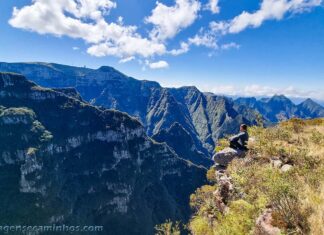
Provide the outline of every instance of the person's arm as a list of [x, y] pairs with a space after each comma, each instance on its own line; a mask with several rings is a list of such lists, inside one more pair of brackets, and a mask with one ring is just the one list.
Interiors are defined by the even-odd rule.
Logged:
[[229, 140], [231, 141], [229, 142], [237, 142], [241, 137], [242, 133], [240, 133], [236, 135], [231, 137]]

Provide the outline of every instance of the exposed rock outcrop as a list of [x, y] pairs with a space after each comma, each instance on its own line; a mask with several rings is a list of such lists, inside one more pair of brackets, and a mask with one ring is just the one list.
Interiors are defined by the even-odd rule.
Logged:
[[227, 147], [221, 151], [214, 154], [213, 158], [212, 158], [214, 162], [218, 165], [225, 167], [227, 167], [231, 161], [232, 161], [236, 158], [242, 158], [245, 156], [245, 152], [243, 151], [232, 149], [234, 148]]
[[222, 213], [223, 213], [227, 212], [228, 208], [227, 205], [233, 195], [234, 189], [233, 185], [231, 181], [231, 177], [228, 176], [225, 171], [216, 171], [216, 180], [218, 185], [218, 189], [214, 192], [215, 200], [217, 207], [218, 210]]
[[255, 230], [254, 231], [254, 235], [279, 235], [281, 234], [280, 229], [272, 225], [272, 209], [268, 208], [259, 216], [256, 222]]

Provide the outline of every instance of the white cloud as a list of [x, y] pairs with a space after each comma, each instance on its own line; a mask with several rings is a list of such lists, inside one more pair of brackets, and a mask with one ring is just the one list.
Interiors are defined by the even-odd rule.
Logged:
[[242, 86], [242, 87], [231, 85], [225, 85], [215, 86], [211, 88], [210, 86], [206, 87], [201, 87], [203, 91], [212, 92], [216, 94], [233, 96], [248, 97], [270, 97], [277, 94], [282, 94], [288, 97], [293, 98], [312, 98], [320, 100], [324, 100], [324, 94], [323, 90], [305, 90], [294, 88], [293, 86], [278, 88], [280, 87], [261, 86], [263, 85], [254, 84], [252, 85]]
[[117, 23], [109, 23], [104, 19], [104, 15], [109, 13], [112, 8], [117, 7], [115, 2], [108, 0], [58, 0], [54, 1], [50, 0], [34, 0], [31, 5], [25, 6], [20, 9], [14, 8], [12, 17], [8, 22], [14, 27], [28, 30], [42, 34], [52, 34], [58, 36], [68, 36], [72, 38], [81, 38], [91, 45], [87, 50], [89, 54], [96, 56], [101, 56], [114, 55], [122, 58], [137, 55], [145, 57], [162, 54], [166, 52], [165, 45], [143, 37], [137, 33], [137, 26], [124, 26], [120, 17]]
[[212, 22], [210, 26], [215, 32], [219, 32], [223, 34], [230, 33], [238, 33], [250, 27], [255, 28], [260, 27], [264, 21], [269, 20], [281, 20], [288, 13], [294, 14], [297, 13], [301, 13], [309, 10], [314, 7], [321, 5], [323, 0], [262, 0], [260, 7], [261, 8], [252, 13], [244, 11], [239, 15], [235, 17], [230, 21]]
[[[121, 58], [120, 63], [126, 62], [131, 58], [140, 57], [149, 59], [166, 54], [176, 56], [188, 52], [191, 46], [203, 46], [214, 50], [219, 49], [224, 50], [240, 47], [234, 43], [218, 45], [219, 41], [225, 34], [238, 33], [250, 27], [259, 27], [267, 20], [280, 20], [287, 14], [301, 13], [321, 4], [324, 0], [262, 0], [260, 8], [254, 12], [244, 12], [230, 20], [215, 22], [210, 22], [208, 28], [202, 29], [185, 41], [181, 42], [179, 49], [167, 50], [167, 39], [173, 38], [182, 30], [192, 25], [199, 16], [201, 5], [199, 0], [174, 0], [174, 5], [168, 6], [158, 1], [150, 16], [145, 18], [145, 23], [153, 25], [152, 30], [148, 32], [147, 36], [140, 34], [138, 28], [133, 25], [125, 25], [122, 16], [118, 17], [115, 22], [108, 22], [106, 18], [112, 9], [117, 7], [116, 0], [34, 0], [29, 4], [19, 9], [15, 7], [8, 23], [14, 27], [27, 30], [41, 34], [51, 34], [59, 37], [64, 36], [84, 40], [88, 46], [87, 52], [91, 55], [100, 57], [105, 56], [114, 56]], [[219, 0], [208, 0], [204, 7], [215, 13], [219, 13]]]
[[211, 21], [209, 24], [209, 29], [210, 29], [212, 33], [219, 35], [222, 35], [227, 34], [228, 26], [229, 28], [229, 23], [225, 21], [215, 22], [216, 21]]
[[230, 42], [230, 43], [223, 44], [219, 47], [223, 50], [235, 49], [239, 49], [240, 48], [240, 44], [239, 46], [238, 44], [234, 42]]
[[229, 34], [233, 34], [238, 33], [244, 30], [249, 27], [253, 27], [255, 28], [261, 26], [264, 21], [273, 19], [274, 20], [280, 20], [288, 13], [292, 14], [304, 12], [322, 4], [323, 0], [262, 0], [261, 4], [259, 9], [253, 13], [251, 13], [244, 11], [239, 15], [230, 20], [216, 22], [211, 20], [207, 29], [202, 29], [193, 37], [188, 40], [189, 44], [192, 44], [198, 46], [203, 46], [214, 49], [221, 49], [225, 50], [234, 48], [238, 49], [240, 46], [235, 43], [224, 44], [220, 46], [217, 45], [217, 43], [224, 35]]
[[149, 68], [153, 69], [157, 69], [168, 68], [169, 66], [169, 64], [165, 61], [162, 60], [157, 62], [151, 62], [153, 63], [146, 61], [148, 62], [146, 62], [149, 67]]
[[154, 27], [151, 33], [151, 38], [159, 40], [163, 40], [167, 39], [172, 38], [181, 30], [188, 27], [195, 21], [198, 16], [198, 12], [200, 9], [200, 5], [199, 1], [195, 0], [175, 0], [175, 6], [167, 6], [162, 3], [157, 1], [156, 6], [153, 10], [151, 16], [147, 17], [145, 20], [146, 23], [150, 23], [154, 25]]
[[172, 55], [176, 56], [182, 54], [183, 54], [189, 51], [190, 47], [188, 43], [184, 42], [181, 42], [180, 47], [179, 49], [174, 49], [168, 52]]
[[149, 57], [155, 55], [163, 55], [166, 51], [166, 47], [161, 43], [154, 42], [148, 39], [140, 37], [136, 33], [135, 35], [131, 34], [132, 35], [124, 35], [116, 40], [110, 41], [105, 42], [91, 46], [87, 51], [91, 55], [95, 56], [100, 57], [111, 55], [119, 57], [125, 57], [136, 56]]
[[72, 50], [76, 51], [80, 49], [81, 48], [75, 46], [71, 48], [74, 49]]
[[209, 10], [214, 14], [216, 14], [220, 12], [219, 1], [220, 0], [209, 0], [209, 1], [205, 8]]
[[196, 46], [204, 46], [210, 48], [217, 49], [218, 47], [217, 43], [217, 39], [216, 39], [215, 35], [208, 32], [203, 32], [205, 33], [200, 33], [195, 35], [194, 37], [190, 38], [189, 38], [188, 42]]
[[135, 57], [133, 56], [129, 56], [131, 57], [122, 58], [124, 59], [119, 60], [119, 63], [126, 63], [131, 61], [135, 59]]
[[[57, 36], [61, 36], [65, 35], [74, 38], [81, 38], [91, 43], [95, 43], [103, 39], [103, 29], [106, 28], [107, 24], [103, 19], [103, 13], [99, 10], [102, 9], [106, 12], [113, 6], [111, 1], [94, 0], [97, 4], [92, 3], [91, 5], [97, 6], [97, 10], [93, 9], [93, 13], [87, 12], [85, 6], [89, 1], [80, 2], [79, 4], [73, 0], [59, 0], [55, 1], [47, 0], [34, 0], [31, 5], [27, 6], [20, 9], [14, 8], [12, 18], [8, 21], [13, 27], [20, 28], [36, 32], [40, 34], [52, 34]], [[96, 23], [86, 23], [81, 19], [89, 19]], [[105, 2], [108, 8], [105, 8], [103, 3], [99, 4], [99, 2]], [[64, 15], [67, 11], [71, 16]]]

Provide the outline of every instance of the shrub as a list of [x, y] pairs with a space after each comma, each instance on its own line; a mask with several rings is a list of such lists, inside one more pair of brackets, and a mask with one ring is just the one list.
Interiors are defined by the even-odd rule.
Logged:
[[190, 196], [190, 205], [193, 210], [198, 214], [212, 214], [217, 212], [216, 205], [214, 205], [214, 199], [213, 192], [216, 190], [217, 186], [215, 185], [211, 186], [209, 185], [205, 185], [198, 189], [197, 189], [195, 193]]
[[214, 167], [211, 167], [207, 172], [206, 177], [209, 182], [213, 183], [217, 182], [216, 181], [215, 177], [216, 171]]
[[215, 227], [214, 234], [221, 235], [246, 235], [251, 231], [254, 226], [255, 220], [255, 210], [254, 206], [243, 200], [238, 200], [232, 202], [229, 206], [229, 213], [228, 213], [221, 217]]
[[189, 228], [192, 234], [195, 235], [214, 235], [212, 227], [208, 222], [207, 218], [206, 218], [199, 216], [195, 216], [195, 218], [194, 216], [190, 222], [189, 227]]
[[159, 235], [179, 235], [181, 234], [180, 227], [180, 222], [175, 222], [175, 223], [169, 220], [168, 219], [165, 223], [155, 226], [156, 233], [154, 234]]
[[324, 134], [323, 134], [316, 130], [313, 130], [310, 139], [311, 137], [311, 141], [316, 144], [323, 144], [324, 142]]
[[219, 139], [216, 146], [215, 151], [216, 152], [222, 151], [224, 149], [228, 147], [229, 147], [229, 140], [226, 138], [221, 138], [223, 139]]

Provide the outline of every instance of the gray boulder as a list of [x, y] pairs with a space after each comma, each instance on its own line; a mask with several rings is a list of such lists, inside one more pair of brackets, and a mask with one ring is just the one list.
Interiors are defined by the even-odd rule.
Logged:
[[233, 149], [228, 147], [221, 151], [216, 153], [213, 157], [214, 162], [219, 165], [223, 166], [227, 166], [234, 158], [241, 158], [245, 157], [245, 152], [243, 151]]

